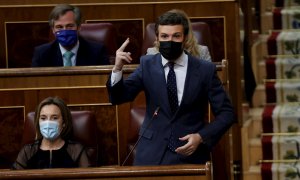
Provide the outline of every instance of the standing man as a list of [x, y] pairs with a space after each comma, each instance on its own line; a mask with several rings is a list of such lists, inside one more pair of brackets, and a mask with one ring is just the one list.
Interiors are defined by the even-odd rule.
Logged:
[[32, 61], [32, 67], [43, 67], [66, 66], [78, 66], [101, 65], [105, 65], [109, 64], [108, 56], [105, 49], [103, 44], [96, 43], [85, 40], [79, 36], [79, 32], [81, 23], [81, 13], [79, 8], [70, 5], [64, 4], [58, 4], [52, 11], [49, 16], [49, 23], [53, 33], [56, 39], [52, 42], [36, 47], [34, 53]]
[[[168, 11], [159, 17], [155, 27], [157, 39], [159, 43], [159, 53], [154, 55], [141, 56], [139, 67], [126, 79], [122, 78], [122, 68], [125, 63], [130, 63], [132, 59], [129, 52], [124, 52], [125, 47], [129, 44], [128, 38], [117, 51], [115, 64], [107, 84], [110, 100], [112, 104], [119, 104], [124, 102], [133, 101], [140, 91], [144, 91], [146, 98], [146, 115], [140, 130], [141, 139], [138, 143], [134, 163], [136, 165], [184, 164], [190, 163], [197, 164], [204, 163], [210, 159], [210, 150], [230, 127], [234, 122], [234, 114], [232, 105], [216, 73], [216, 68], [214, 64], [210, 62], [198, 59], [183, 51], [189, 31], [188, 19], [181, 14], [176, 12]], [[210, 104], [215, 117], [214, 121], [206, 125], [204, 118], [207, 111], [208, 101]]]

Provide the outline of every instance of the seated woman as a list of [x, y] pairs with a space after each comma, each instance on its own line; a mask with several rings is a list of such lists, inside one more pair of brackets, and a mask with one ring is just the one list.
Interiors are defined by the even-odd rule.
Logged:
[[[191, 23], [189, 19], [187, 14], [183, 11], [178, 9], [174, 9], [169, 11], [170, 12], [178, 13], [185, 17], [187, 20], [188, 18], [189, 31], [186, 41], [184, 49], [186, 51], [192, 55], [199, 58], [200, 59], [208, 61], [212, 62], [211, 57], [209, 50], [207, 46], [201, 45], [197, 43], [197, 40], [193, 32]], [[156, 41], [154, 43], [154, 47], [150, 48], [147, 49], [147, 55], [150, 54], [155, 54], [159, 52], [159, 44], [156, 39]]]
[[71, 140], [73, 132], [72, 119], [70, 111], [66, 105], [63, 100], [57, 97], [48, 97], [41, 102], [38, 106], [35, 112], [34, 123], [36, 130], [36, 140], [34, 143], [25, 145], [19, 153], [17, 158], [12, 167], [12, 169], [32, 169], [55, 168], [90, 167], [90, 162], [84, 147], [80, 144]]

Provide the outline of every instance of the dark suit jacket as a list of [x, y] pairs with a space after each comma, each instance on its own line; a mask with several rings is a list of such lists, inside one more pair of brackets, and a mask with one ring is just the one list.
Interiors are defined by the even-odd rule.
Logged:
[[[210, 159], [210, 150], [231, 125], [234, 121], [234, 114], [232, 105], [216, 73], [216, 68], [213, 63], [197, 59], [189, 55], [188, 58], [188, 66], [183, 95], [181, 103], [177, 112], [172, 115], [168, 99], [164, 69], [161, 62], [161, 54], [141, 56], [139, 67], [125, 80], [122, 80], [112, 87], [110, 86], [110, 78], [107, 83], [111, 104], [118, 104], [134, 100], [138, 93], [143, 90], [146, 97], [146, 115], [139, 134], [144, 134], [137, 146], [137, 150], [134, 165], [155, 165], [159, 164], [164, 154], [172, 128], [176, 138], [184, 136], [191, 133], [199, 133], [204, 141], [191, 156], [185, 157], [178, 155], [181, 163], [203, 163]], [[207, 125], [204, 120], [207, 110], [208, 102], [210, 102], [212, 110], [215, 116], [214, 121]], [[156, 107], [160, 107], [158, 115], [152, 119], [151, 125], [147, 127], [150, 122]]]
[[[76, 66], [81, 66], [104, 65], [108, 65], [109, 63], [108, 56], [105, 49], [103, 45], [85, 40], [83, 38], [79, 38], [79, 46], [76, 59]], [[53, 42], [41, 45], [35, 48], [33, 57], [32, 62], [32, 67], [50, 67], [63, 66], [63, 60], [61, 52], [59, 46], [58, 42], [55, 40]]]

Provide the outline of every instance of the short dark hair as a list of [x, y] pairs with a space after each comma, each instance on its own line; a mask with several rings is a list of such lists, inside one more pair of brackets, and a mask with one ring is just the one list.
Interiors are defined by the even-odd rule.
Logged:
[[58, 4], [58, 5], [54, 7], [49, 16], [49, 23], [50, 27], [54, 27], [54, 21], [59, 19], [59, 18], [65, 14], [69, 11], [72, 11], [74, 13], [75, 17], [75, 21], [78, 27], [81, 23], [82, 22], [81, 18], [82, 18], [80, 9], [78, 7], [67, 4]]
[[161, 25], [183, 25], [184, 31], [184, 35], [187, 35], [189, 32], [189, 22], [187, 18], [181, 13], [179, 13], [173, 10], [171, 10], [166, 12], [160, 16], [158, 18], [155, 25], [155, 32], [158, 37], [158, 26]]
[[39, 121], [41, 109], [46, 105], [55, 105], [60, 109], [64, 126], [60, 135], [62, 139], [67, 140], [71, 138], [72, 138], [73, 132], [72, 118], [71, 113], [69, 109], [65, 103], [61, 98], [57, 97], [49, 97], [45, 99], [37, 106], [35, 113], [34, 119], [34, 123], [36, 131], [36, 139], [38, 140], [43, 138], [43, 137], [40, 131]]

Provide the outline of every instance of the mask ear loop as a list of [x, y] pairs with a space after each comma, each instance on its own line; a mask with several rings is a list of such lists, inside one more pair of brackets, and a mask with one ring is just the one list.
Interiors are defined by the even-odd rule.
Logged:
[[58, 137], [60, 137], [61, 134], [65, 126], [65, 123], [63, 123], [60, 129]]
[[65, 127], [65, 123], [63, 123], [60, 130], [59, 135], [60, 136], [62, 132]]

